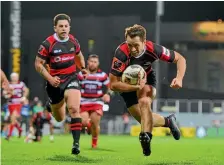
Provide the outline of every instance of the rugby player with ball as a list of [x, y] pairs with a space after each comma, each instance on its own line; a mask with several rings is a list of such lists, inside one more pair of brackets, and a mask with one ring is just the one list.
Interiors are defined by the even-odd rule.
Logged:
[[176, 123], [176, 119], [174, 115], [171, 115], [165, 118], [157, 114], [152, 113], [151, 109], [151, 105], [156, 94], [156, 77], [155, 72], [152, 68], [152, 63], [157, 60], [160, 60], [171, 63], [177, 63], [177, 74], [171, 83], [170, 87], [176, 89], [182, 88], [182, 81], [185, 74], [186, 68], [186, 61], [184, 57], [177, 52], [156, 44], [150, 41], [146, 40], [146, 29], [140, 25], [135, 25], [125, 29], [125, 42], [119, 45], [115, 52], [112, 63], [109, 77], [110, 79], [110, 86], [111, 90], [115, 91], [120, 92], [126, 104], [128, 109], [131, 114], [141, 125], [141, 131], [139, 135], [139, 139], [145, 156], [149, 156], [151, 152], [152, 128], [158, 126], [169, 127], [173, 136], [176, 140], [180, 140], [180, 132]]

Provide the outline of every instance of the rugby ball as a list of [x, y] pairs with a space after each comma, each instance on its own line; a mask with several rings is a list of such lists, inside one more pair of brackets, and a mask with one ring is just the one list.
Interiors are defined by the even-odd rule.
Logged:
[[128, 84], [133, 85], [137, 85], [139, 81], [139, 75], [140, 73], [140, 78], [143, 79], [146, 74], [145, 73], [144, 69], [139, 65], [131, 65], [129, 66], [125, 69], [125, 70], [122, 75], [121, 81]]

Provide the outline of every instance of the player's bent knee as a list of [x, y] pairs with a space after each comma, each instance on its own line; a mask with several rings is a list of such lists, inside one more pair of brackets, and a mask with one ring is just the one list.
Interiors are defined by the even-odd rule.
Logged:
[[68, 109], [71, 115], [72, 114], [79, 114], [79, 108], [80, 110], [79, 106], [74, 105], [70, 105], [69, 104]]
[[149, 105], [151, 102], [149, 97], [143, 97], [139, 99], [139, 104], [142, 105]]
[[62, 115], [53, 115], [56, 121], [59, 122], [63, 121], [65, 118], [65, 116], [64, 115], [60, 116]]

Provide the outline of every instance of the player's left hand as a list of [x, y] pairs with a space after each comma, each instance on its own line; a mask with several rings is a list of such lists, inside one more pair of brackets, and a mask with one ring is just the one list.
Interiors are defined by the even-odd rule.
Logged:
[[83, 75], [84, 79], [85, 78], [88, 76], [89, 72], [88, 73], [87, 69], [82, 69], [81, 71]]
[[102, 99], [105, 103], [109, 103], [110, 101], [110, 96], [107, 94], [105, 94], [102, 98]]
[[174, 78], [171, 83], [170, 87], [174, 89], [177, 89], [182, 88], [182, 80], [177, 78]]

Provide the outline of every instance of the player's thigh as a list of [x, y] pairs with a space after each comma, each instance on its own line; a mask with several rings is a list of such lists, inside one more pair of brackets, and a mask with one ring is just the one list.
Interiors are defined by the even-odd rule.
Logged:
[[99, 125], [102, 115], [98, 112], [103, 111], [100, 109], [98, 110], [92, 111], [90, 115], [91, 122], [95, 125]]
[[79, 112], [80, 107], [81, 95], [80, 90], [76, 89], [66, 89], [64, 95], [67, 106], [69, 111], [74, 111]]
[[89, 112], [88, 111], [84, 111], [80, 113], [80, 115], [82, 119], [82, 123], [86, 125], [87, 124], [90, 117]]
[[136, 104], [128, 108], [129, 113], [140, 123], [141, 121], [141, 114], [139, 104]]

